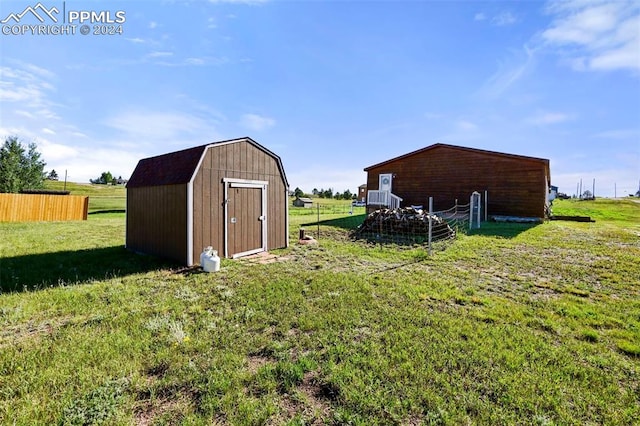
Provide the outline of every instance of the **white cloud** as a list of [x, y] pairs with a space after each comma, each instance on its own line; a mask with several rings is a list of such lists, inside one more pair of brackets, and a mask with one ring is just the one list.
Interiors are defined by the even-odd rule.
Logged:
[[203, 65], [205, 64], [205, 60], [201, 58], [188, 58], [184, 61], [188, 64], [193, 65]]
[[625, 69], [640, 70], [640, 3], [628, 2], [551, 2], [546, 11], [555, 17], [551, 26], [542, 32], [541, 36], [545, 43], [553, 48], [564, 49], [560, 52], [568, 58], [567, 62], [577, 70], [610, 70]]
[[456, 122], [456, 127], [458, 130], [465, 131], [465, 132], [474, 131], [478, 129], [478, 127], [476, 124], [466, 120], [460, 120]]
[[154, 51], [150, 53], [145, 56], [149, 58], [154, 58], [169, 57], [173, 56], [173, 52], [163, 51]]
[[158, 26], [157, 22], [153, 21], [151, 21], [148, 26], [149, 29], [154, 29]]
[[611, 139], [623, 140], [628, 139], [635, 139], [640, 146], [640, 129], [615, 129], [613, 130], [604, 131], [593, 135], [594, 138]]
[[133, 43], [137, 44], [141, 44], [147, 42], [143, 39], [138, 37], [134, 38], [127, 38], [125, 39]]
[[539, 112], [526, 120], [527, 123], [541, 126], [544, 125], [556, 124], [568, 121], [573, 118], [571, 115], [559, 112], [550, 112]]
[[20, 111], [19, 115], [32, 118], [36, 118], [58, 119], [58, 115], [53, 110], [55, 104], [48, 99], [49, 92], [55, 92], [55, 87], [50, 80], [55, 80], [55, 74], [52, 72], [37, 66], [16, 61], [7, 60], [8, 63], [15, 63], [15, 67], [4, 66], [0, 67], [0, 101], [7, 104], [15, 104], [19, 105]]
[[58, 162], [61, 160], [67, 160], [72, 159], [78, 156], [79, 152], [76, 148], [70, 146], [52, 142], [45, 139], [40, 138], [37, 143], [38, 145], [38, 150], [42, 153], [42, 157], [46, 160], [48, 164]]
[[517, 19], [515, 15], [508, 11], [505, 11], [493, 17], [491, 22], [495, 25], [500, 26], [504, 26], [511, 25], [517, 22]]
[[[121, 109], [106, 118], [95, 117], [96, 121], [105, 126], [97, 133], [79, 127], [55, 114], [62, 105], [52, 102], [51, 97], [55, 92], [56, 75], [42, 68], [16, 62], [16, 66], [0, 66], [0, 98], [2, 102], [2, 122], [0, 126], [0, 137], [16, 135], [25, 142], [34, 142], [42, 154], [47, 170], [55, 169], [62, 173], [68, 169], [70, 181], [87, 182], [104, 171], [110, 171], [116, 175], [129, 176], [139, 159], [177, 149], [181, 149], [222, 139], [216, 128], [216, 123], [225, 118], [207, 106], [190, 105], [189, 99], [174, 99], [177, 105], [170, 109], [152, 110], [144, 108]], [[6, 63], [14, 63], [7, 59]]]
[[262, 131], [272, 127], [277, 123], [274, 119], [265, 116], [261, 116], [256, 114], [244, 114], [241, 119], [241, 125], [255, 131]]
[[14, 110], [15, 114], [28, 118], [32, 119], [36, 117], [31, 113], [27, 111], [19, 110]]
[[160, 142], [177, 143], [184, 141], [191, 145], [208, 142], [216, 137], [217, 133], [212, 123], [204, 117], [173, 111], [128, 110], [122, 111], [115, 115], [106, 119], [103, 123], [120, 132], [122, 136], [120, 141], [136, 141], [141, 144], [153, 145]]
[[347, 189], [353, 193], [357, 193], [358, 186], [366, 183], [366, 174], [361, 168], [336, 170], [336, 167], [317, 167], [287, 170], [287, 176], [291, 189], [298, 187], [307, 193], [311, 193], [314, 188], [319, 189], [327, 189], [332, 188], [335, 193], [337, 191], [342, 192]]
[[474, 21], [482, 21], [486, 19], [486, 17], [484, 13], [476, 13], [474, 16]]
[[491, 76], [483, 85], [479, 92], [482, 97], [491, 98], [496, 98], [500, 96], [530, 71], [534, 64], [534, 50], [525, 45], [521, 51], [513, 52], [510, 58], [498, 64], [498, 71]]

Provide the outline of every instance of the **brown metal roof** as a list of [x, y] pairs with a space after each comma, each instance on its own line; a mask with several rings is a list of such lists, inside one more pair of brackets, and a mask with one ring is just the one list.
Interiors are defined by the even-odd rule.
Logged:
[[276, 159], [286, 187], [289, 187], [280, 157], [270, 151], [248, 137], [235, 139], [221, 141], [161, 155], [140, 160], [133, 172], [126, 186], [128, 188], [181, 184], [185, 184], [189, 182], [195, 173], [204, 152], [208, 147], [221, 144], [236, 143], [245, 141], [255, 146], [269, 155]]
[[465, 147], [440, 143], [437, 143], [421, 149], [396, 157], [379, 163], [365, 168], [364, 171], [367, 172], [371, 169], [379, 167], [391, 162], [399, 160], [437, 148], [446, 148], [467, 151], [486, 154], [516, 159], [541, 162], [545, 163], [548, 172], [549, 164], [549, 160], [540, 158], [504, 153], [493, 151]]

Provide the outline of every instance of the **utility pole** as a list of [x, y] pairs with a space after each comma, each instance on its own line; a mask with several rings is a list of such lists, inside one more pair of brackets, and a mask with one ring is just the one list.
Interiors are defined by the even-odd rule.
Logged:
[[582, 199], [582, 179], [580, 179], [580, 183], [579, 198]]
[[67, 169], [65, 169], [65, 176], [64, 187], [64, 191], [66, 191], [67, 177]]

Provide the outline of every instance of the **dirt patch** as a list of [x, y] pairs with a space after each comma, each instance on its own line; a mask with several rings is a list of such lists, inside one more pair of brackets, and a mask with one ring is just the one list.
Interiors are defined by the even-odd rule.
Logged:
[[270, 358], [260, 355], [250, 355], [247, 360], [247, 367], [248, 371], [252, 374], [256, 374], [260, 368], [268, 364], [274, 362]]
[[331, 419], [332, 409], [321, 384], [316, 372], [307, 372], [304, 377], [303, 380], [292, 393], [284, 395], [280, 402], [281, 414], [271, 419], [268, 423], [273, 425], [285, 423], [300, 415], [304, 420], [304, 424], [315, 425], [323, 425], [328, 423]]
[[286, 256], [278, 256], [265, 251], [251, 255], [238, 258], [237, 260], [253, 263], [264, 264], [268, 264], [278, 262], [282, 262], [290, 260], [290, 257]]
[[16, 343], [25, 340], [53, 334], [57, 330], [70, 324], [73, 322], [73, 318], [70, 316], [66, 317], [49, 319], [38, 323], [34, 321], [28, 321], [27, 323], [4, 327], [0, 332], [0, 348], [11, 343]]
[[152, 392], [153, 383], [160, 376], [167, 372], [161, 364], [154, 375], [148, 375], [149, 386], [143, 390], [139, 391], [136, 396], [137, 401], [134, 407], [134, 420], [136, 425], [144, 426], [159, 423], [166, 424], [179, 424], [185, 415], [192, 412], [200, 403], [201, 395], [199, 391], [187, 385], [182, 385], [176, 384], [158, 387]]
[[141, 403], [135, 410], [135, 416], [134, 420], [136, 425], [141, 426], [148, 426], [156, 423], [156, 421], [163, 417], [171, 419], [170, 424], [174, 424], [184, 417], [185, 410], [188, 409], [191, 404], [185, 397], [184, 399], [172, 400], [164, 399], [153, 401], [149, 400], [143, 401]]

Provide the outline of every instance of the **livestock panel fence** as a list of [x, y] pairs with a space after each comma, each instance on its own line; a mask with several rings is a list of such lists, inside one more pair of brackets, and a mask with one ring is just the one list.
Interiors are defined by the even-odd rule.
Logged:
[[300, 238], [304, 235], [312, 236], [318, 239], [332, 234], [328, 228], [321, 232], [321, 226], [347, 229], [352, 239], [363, 239], [380, 245], [389, 244], [411, 247], [416, 245], [425, 247], [431, 253], [435, 245], [445, 248], [459, 233], [466, 233], [470, 230], [479, 228], [482, 221], [486, 219], [486, 208], [487, 192], [483, 195], [475, 191], [467, 200], [467, 204], [460, 204], [457, 199], [451, 208], [437, 211], [433, 209], [433, 198], [428, 196], [428, 205], [381, 208], [366, 215], [366, 208], [347, 204], [341, 205], [323, 205], [317, 204], [311, 209], [293, 209], [290, 213], [294, 216], [303, 215], [309, 217], [308, 221], [302, 220]]
[[44, 221], [60, 221], [87, 220], [89, 196], [61, 195], [39, 194], [26, 194], [0, 193], [0, 222]]

